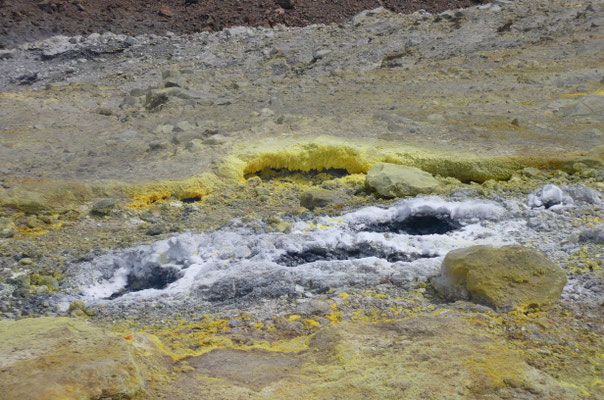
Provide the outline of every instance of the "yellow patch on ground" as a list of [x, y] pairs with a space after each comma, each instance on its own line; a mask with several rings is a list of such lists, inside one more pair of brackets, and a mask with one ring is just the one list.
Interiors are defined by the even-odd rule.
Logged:
[[599, 91], [588, 92], [570, 93], [561, 95], [562, 98], [570, 98], [582, 96], [591, 95], [597, 95], [604, 96], [604, 90], [597, 90]]

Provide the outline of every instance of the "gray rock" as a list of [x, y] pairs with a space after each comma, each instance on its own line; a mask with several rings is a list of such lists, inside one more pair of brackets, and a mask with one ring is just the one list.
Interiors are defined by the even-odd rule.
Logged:
[[0, 60], [4, 60], [13, 58], [15, 53], [14, 49], [10, 51], [0, 51]]
[[154, 151], [162, 149], [166, 147], [166, 145], [164, 142], [160, 141], [152, 141], [149, 145], [149, 149], [152, 151]]
[[292, 333], [290, 334], [300, 335], [304, 332], [304, 328], [303, 324], [299, 321], [291, 321], [287, 319], [283, 318], [277, 318], [275, 321], [275, 325], [278, 330], [283, 332]]
[[168, 87], [170, 88], [157, 89], [153, 89], [148, 91], [146, 96], [145, 103], [145, 108], [150, 111], [154, 111], [159, 109], [169, 101], [169, 99], [173, 97], [182, 99], [186, 99], [199, 98], [200, 96], [179, 87]]
[[40, 79], [40, 76], [38, 72], [27, 72], [23, 74], [22, 74], [17, 77], [18, 84], [21, 85], [29, 85], [34, 83]]
[[273, 111], [269, 108], [262, 108], [260, 111], [260, 116], [265, 117], [271, 117], [275, 115], [274, 111]]
[[322, 189], [313, 189], [301, 194], [300, 205], [310, 210], [313, 210], [318, 207], [324, 207], [332, 204], [338, 202], [342, 202], [342, 196], [338, 193], [330, 190]]
[[203, 141], [203, 144], [210, 145], [218, 145], [226, 143], [228, 139], [224, 136], [220, 134], [216, 134], [208, 138]]
[[177, 87], [185, 88], [185, 81], [181, 78], [169, 78], [165, 80], [163, 84], [164, 88]]
[[383, 7], [379, 7], [377, 8], [363, 11], [356, 15], [352, 17], [352, 23], [357, 26], [366, 22], [372, 17], [390, 14], [391, 12]]
[[136, 46], [140, 44], [140, 41], [133, 37], [128, 36], [124, 41], [125, 44], [129, 46]]
[[557, 186], [552, 184], [548, 184], [528, 195], [528, 203], [529, 207], [534, 208], [542, 207], [549, 208], [560, 205], [571, 205], [575, 203], [570, 196]]
[[147, 92], [147, 90], [140, 88], [135, 88], [131, 90], [129, 94], [134, 97], [139, 97], [144, 96]]
[[598, 17], [600, 18], [595, 18], [591, 20], [591, 22], [590, 26], [593, 28], [601, 27], [604, 26], [604, 17]]
[[134, 106], [138, 103], [138, 99], [136, 97], [128, 95], [129, 96], [125, 96], [120, 105], [120, 108], [125, 108]]
[[229, 105], [233, 103], [232, 99], [224, 97], [219, 97], [219, 98], [215, 100], [213, 104], [216, 105]]
[[[186, 149], [192, 152], [196, 152], [200, 151], [204, 149], [204, 144], [202, 140], [196, 138], [191, 140], [185, 144], [185, 149]], [[181, 140], [179, 139], [175, 139], [180, 142]]]
[[175, 127], [173, 125], [167, 124], [157, 126], [154, 130], [153, 133], [158, 134], [169, 134], [173, 132]]
[[579, 235], [579, 240], [583, 242], [591, 242], [595, 243], [604, 244], [604, 224], [600, 224], [590, 228], [584, 229]]
[[110, 215], [117, 204], [117, 200], [108, 198], [109, 199], [104, 199], [99, 201], [93, 205], [91, 210], [91, 214], [95, 215], [102, 216]]
[[161, 223], [154, 223], [147, 229], [146, 234], [150, 236], [156, 236], [161, 234], [167, 231], [167, 227], [165, 224]]
[[104, 116], [110, 116], [114, 115], [114, 110], [108, 107], [101, 107], [97, 109], [97, 113]]
[[174, 128], [174, 132], [184, 132], [192, 130], [194, 127], [193, 125], [186, 121], [179, 121]]
[[324, 301], [317, 299], [313, 299], [309, 301], [301, 304], [296, 307], [296, 314], [305, 316], [322, 315], [326, 315], [330, 313], [332, 309], [328, 303]]
[[604, 96], [595, 94], [581, 97], [580, 99], [576, 100], [575, 104], [565, 107], [561, 111], [563, 116], [569, 117], [582, 116], [591, 116], [604, 117]]
[[326, 49], [322, 49], [315, 52], [314, 57], [315, 60], [318, 60], [323, 58], [331, 53], [333, 51]]
[[151, 90], [146, 94], [145, 104], [145, 108], [150, 111], [154, 110], [158, 110], [160, 108], [169, 101], [169, 97], [168, 93], [164, 90]]
[[600, 192], [594, 189], [588, 187], [584, 185], [578, 184], [580, 185], [568, 186], [563, 187], [563, 191], [569, 195], [574, 201], [578, 202], [582, 202], [590, 204], [597, 204], [600, 200]]
[[61, 35], [57, 35], [46, 40], [42, 42], [41, 46], [42, 50], [42, 59], [50, 59], [76, 51], [77, 45], [70, 42], [70, 38], [66, 36]]
[[232, 328], [236, 328], [240, 327], [245, 326], [245, 321], [242, 319], [230, 319], [228, 323], [229, 327]]
[[171, 69], [173, 70], [166, 70], [162, 72], [162, 79], [172, 79], [177, 78], [181, 75], [180, 74], [177, 70], [175, 70]]
[[406, 51], [399, 52], [392, 52], [388, 54], [382, 59], [381, 66], [383, 68], [394, 68], [403, 66], [406, 62], [405, 57], [411, 54]]

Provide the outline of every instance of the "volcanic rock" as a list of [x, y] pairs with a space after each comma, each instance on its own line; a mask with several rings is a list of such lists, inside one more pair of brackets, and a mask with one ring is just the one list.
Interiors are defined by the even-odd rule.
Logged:
[[51, 399], [83, 398], [90, 399], [111, 398], [132, 399], [142, 387], [142, 379], [125, 340], [101, 329], [91, 326], [80, 320], [65, 318], [49, 318], [45, 317], [15, 321], [5, 320], [0, 322], [0, 392], [5, 399]]
[[540, 252], [523, 246], [510, 245], [499, 248], [482, 245], [452, 251], [447, 254], [442, 265], [441, 275], [434, 280], [435, 288], [447, 298], [455, 300], [470, 300], [493, 307], [499, 311], [505, 311], [520, 307], [551, 306], [557, 302], [567, 281], [565, 272]]
[[438, 185], [438, 181], [430, 174], [417, 168], [387, 163], [376, 163], [367, 174], [366, 184], [384, 197], [393, 197], [412, 196], [429, 193]]

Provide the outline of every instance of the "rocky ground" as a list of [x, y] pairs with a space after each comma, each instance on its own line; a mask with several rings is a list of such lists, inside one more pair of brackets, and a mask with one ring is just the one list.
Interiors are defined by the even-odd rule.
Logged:
[[[189, 10], [192, 19], [208, 4], [171, 5], [173, 16], [160, 15], [149, 1], [150, 27], [129, 26], [125, 9], [106, 10], [102, 3], [4, 4], [0, 11], [5, 29], [18, 7], [55, 16], [56, 33], [81, 34], [82, 24], [71, 19], [74, 12], [116, 12], [113, 25], [98, 20], [98, 34], [46, 37], [52, 29], [48, 18], [20, 38], [45, 38], [27, 43], [5, 32], [0, 66], [0, 397], [37, 399], [60, 398], [374, 398], [595, 399], [604, 397], [603, 333], [604, 267], [604, 3], [600, 1], [501, 1], [442, 13], [418, 2], [411, 8], [383, 2], [384, 7], [400, 10], [428, 9], [403, 16], [382, 8], [343, 18], [369, 6], [367, 2], [343, 3], [342, 13], [324, 11], [324, 21], [340, 24], [266, 28], [260, 18], [216, 33], [196, 31], [240, 24], [239, 15], [216, 10], [215, 24], [196, 28], [175, 22]], [[310, 2], [299, 1], [267, 24], [305, 25]], [[506, 254], [487, 246], [451, 253], [475, 245], [504, 247]]]

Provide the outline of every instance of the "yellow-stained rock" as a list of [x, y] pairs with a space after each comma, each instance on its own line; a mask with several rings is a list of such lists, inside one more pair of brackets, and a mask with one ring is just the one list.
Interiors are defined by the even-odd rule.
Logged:
[[443, 261], [441, 275], [433, 281], [437, 290], [447, 297], [453, 299], [471, 300], [491, 306], [500, 311], [508, 310], [518, 307], [551, 306], [557, 302], [567, 281], [565, 272], [541, 253], [535, 250], [521, 246], [505, 246], [497, 249], [491, 246], [474, 246], [468, 248], [460, 249], [449, 252]]
[[324, 328], [310, 338], [307, 351], [285, 352], [252, 349], [248, 350], [218, 349], [187, 360], [188, 365], [194, 369], [169, 385], [161, 387], [152, 394], [172, 398], [177, 393], [178, 398], [221, 399], [243, 398], [250, 399], [450, 399], [487, 399], [520, 398], [531, 399], [554, 398], [559, 400], [577, 398], [576, 388], [565, 387], [547, 374], [530, 366], [524, 361], [522, 353], [509, 344], [500, 333], [491, 331], [486, 325], [473, 323], [471, 316], [455, 311], [448, 311], [435, 315], [425, 315], [371, 324], [361, 323], [343, 323]]
[[412, 196], [429, 193], [438, 186], [438, 181], [430, 174], [417, 168], [394, 164], [380, 162], [375, 164], [368, 172], [366, 182], [367, 186], [375, 190], [381, 195], [385, 197], [393, 197]]
[[65, 318], [33, 318], [16, 321], [0, 321], [0, 398], [5, 399], [33, 400], [92, 399], [128, 399], [135, 398], [142, 388], [142, 380], [126, 340], [107, 331], [91, 326], [80, 320]]

